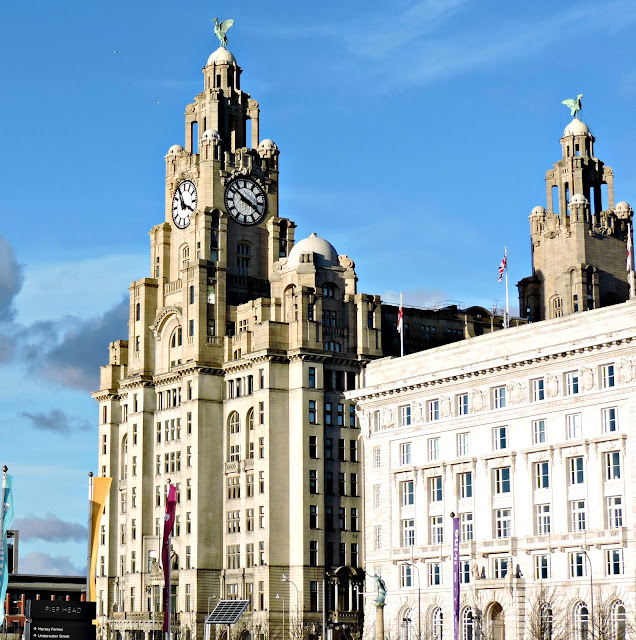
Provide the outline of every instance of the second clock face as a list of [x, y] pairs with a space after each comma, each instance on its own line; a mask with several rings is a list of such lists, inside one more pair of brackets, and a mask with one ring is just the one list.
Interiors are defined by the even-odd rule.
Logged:
[[224, 199], [227, 212], [235, 220], [241, 224], [246, 225], [253, 225], [258, 223], [265, 217], [267, 201], [266, 195], [261, 185], [253, 179], [245, 177], [239, 177], [233, 179], [226, 187]]
[[189, 180], [185, 180], [179, 184], [173, 197], [172, 206], [172, 215], [174, 223], [178, 228], [183, 229], [190, 225], [190, 218], [197, 206], [197, 191], [194, 183]]

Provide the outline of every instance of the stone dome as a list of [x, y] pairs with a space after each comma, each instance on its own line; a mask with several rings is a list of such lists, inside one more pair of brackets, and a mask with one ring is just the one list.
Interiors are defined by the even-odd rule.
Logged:
[[546, 211], [544, 207], [540, 206], [536, 206], [531, 210], [531, 215], [537, 215], [541, 216], [546, 214]]
[[213, 64], [237, 64], [236, 59], [232, 53], [223, 47], [220, 47], [210, 55], [206, 64], [207, 67]]
[[591, 133], [589, 129], [586, 124], [577, 118], [574, 118], [566, 127], [563, 134], [564, 136], [575, 135], [588, 135]]
[[176, 144], [170, 147], [168, 151], [168, 154], [176, 155], [182, 152], [184, 152], [184, 148], [180, 145]]
[[220, 141], [221, 139], [219, 134], [217, 130], [212, 129], [208, 129], [201, 135], [201, 140], [216, 140]]
[[263, 149], [264, 150], [277, 150], [278, 148], [274, 141], [270, 139], [264, 139], [259, 143], [258, 148], [259, 150]]
[[299, 267], [300, 261], [300, 256], [304, 253], [314, 253], [314, 265], [321, 267], [330, 267], [339, 265], [338, 253], [334, 247], [329, 242], [322, 238], [318, 237], [315, 233], [311, 233], [310, 236], [300, 241], [294, 245], [289, 254], [286, 265], [287, 269]]
[[582, 194], [575, 194], [571, 197], [569, 205], [570, 204], [588, 204], [588, 201], [586, 197]]
[[615, 208], [615, 212], [618, 218], [625, 219], [629, 218], [632, 212], [632, 207], [625, 201], [621, 201], [616, 204]]

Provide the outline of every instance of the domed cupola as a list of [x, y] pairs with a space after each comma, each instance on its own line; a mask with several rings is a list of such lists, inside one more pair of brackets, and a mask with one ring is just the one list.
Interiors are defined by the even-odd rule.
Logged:
[[584, 156], [585, 157], [593, 157], [593, 144], [595, 139], [587, 125], [578, 118], [574, 118], [565, 128], [561, 140], [563, 159], [568, 158]]

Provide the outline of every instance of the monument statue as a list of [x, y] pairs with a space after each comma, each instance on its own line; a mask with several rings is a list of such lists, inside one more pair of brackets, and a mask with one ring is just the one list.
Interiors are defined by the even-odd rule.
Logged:
[[217, 17], [212, 20], [215, 22], [214, 33], [219, 39], [221, 44], [221, 47], [225, 48], [228, 42], [225, 34], [234, 23], [234, 19], [229, 19], [225, 20], [220, 23]]
[[578, 94], [576, 99], [567, 99], [562, 101], [562, 104], [570, 108], [571, 112], [571, 116], [579, 118], [576, 114], [581, 110], [581, 99], [583, 96], [583, 94]]
[[374, 577], [378, 591], [378, 595], [374, 602], [381, 604], [385, 604], [386, 594], [387, 593], [386, 584], [382, 578], [378, 575], [374, 575]]

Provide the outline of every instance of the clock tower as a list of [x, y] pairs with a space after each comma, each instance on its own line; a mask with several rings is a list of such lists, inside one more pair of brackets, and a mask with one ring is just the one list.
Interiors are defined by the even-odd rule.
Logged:
[[295, 223], [278, 215], [279, 149], [271, 139], [259, 140], [259, 104], [241, 89], [241, 69], [232, 53], [220, 46], [203, 67], [203, 89], [185, 109], [185, 144], [171, 146], [166, 155], [165, 219], [150, 230], [150, 276], [131, 283], [128, 339], [111, 343], [109, 363], [101, 369], [100, 389], [92, 395], [100, 404], [99, 474], [115, 478], [108, 505], [101, 522], [97, 585], [99, 629], [103, 637], [159, 639], [165, 587], [160, 562], [167, 483], [177, 485], [176, 519], [172, 536], [171, 582], [172, 610], [182, 638], [203, 638], [205, 613], [221, 598], [249, 599], [248, 622], [252, 634], [280, 633], [287, 626], [296, 636], [321, 626], [326, 576], [328, 618], [348, 637], [359, 629], [362, 582], [360, 431], [355, 408], [343, 395], [358, 386], [365, 362], [382, 355], [380, 297], [358, 294], [354, 262], [316, 234], [294, 244]]

